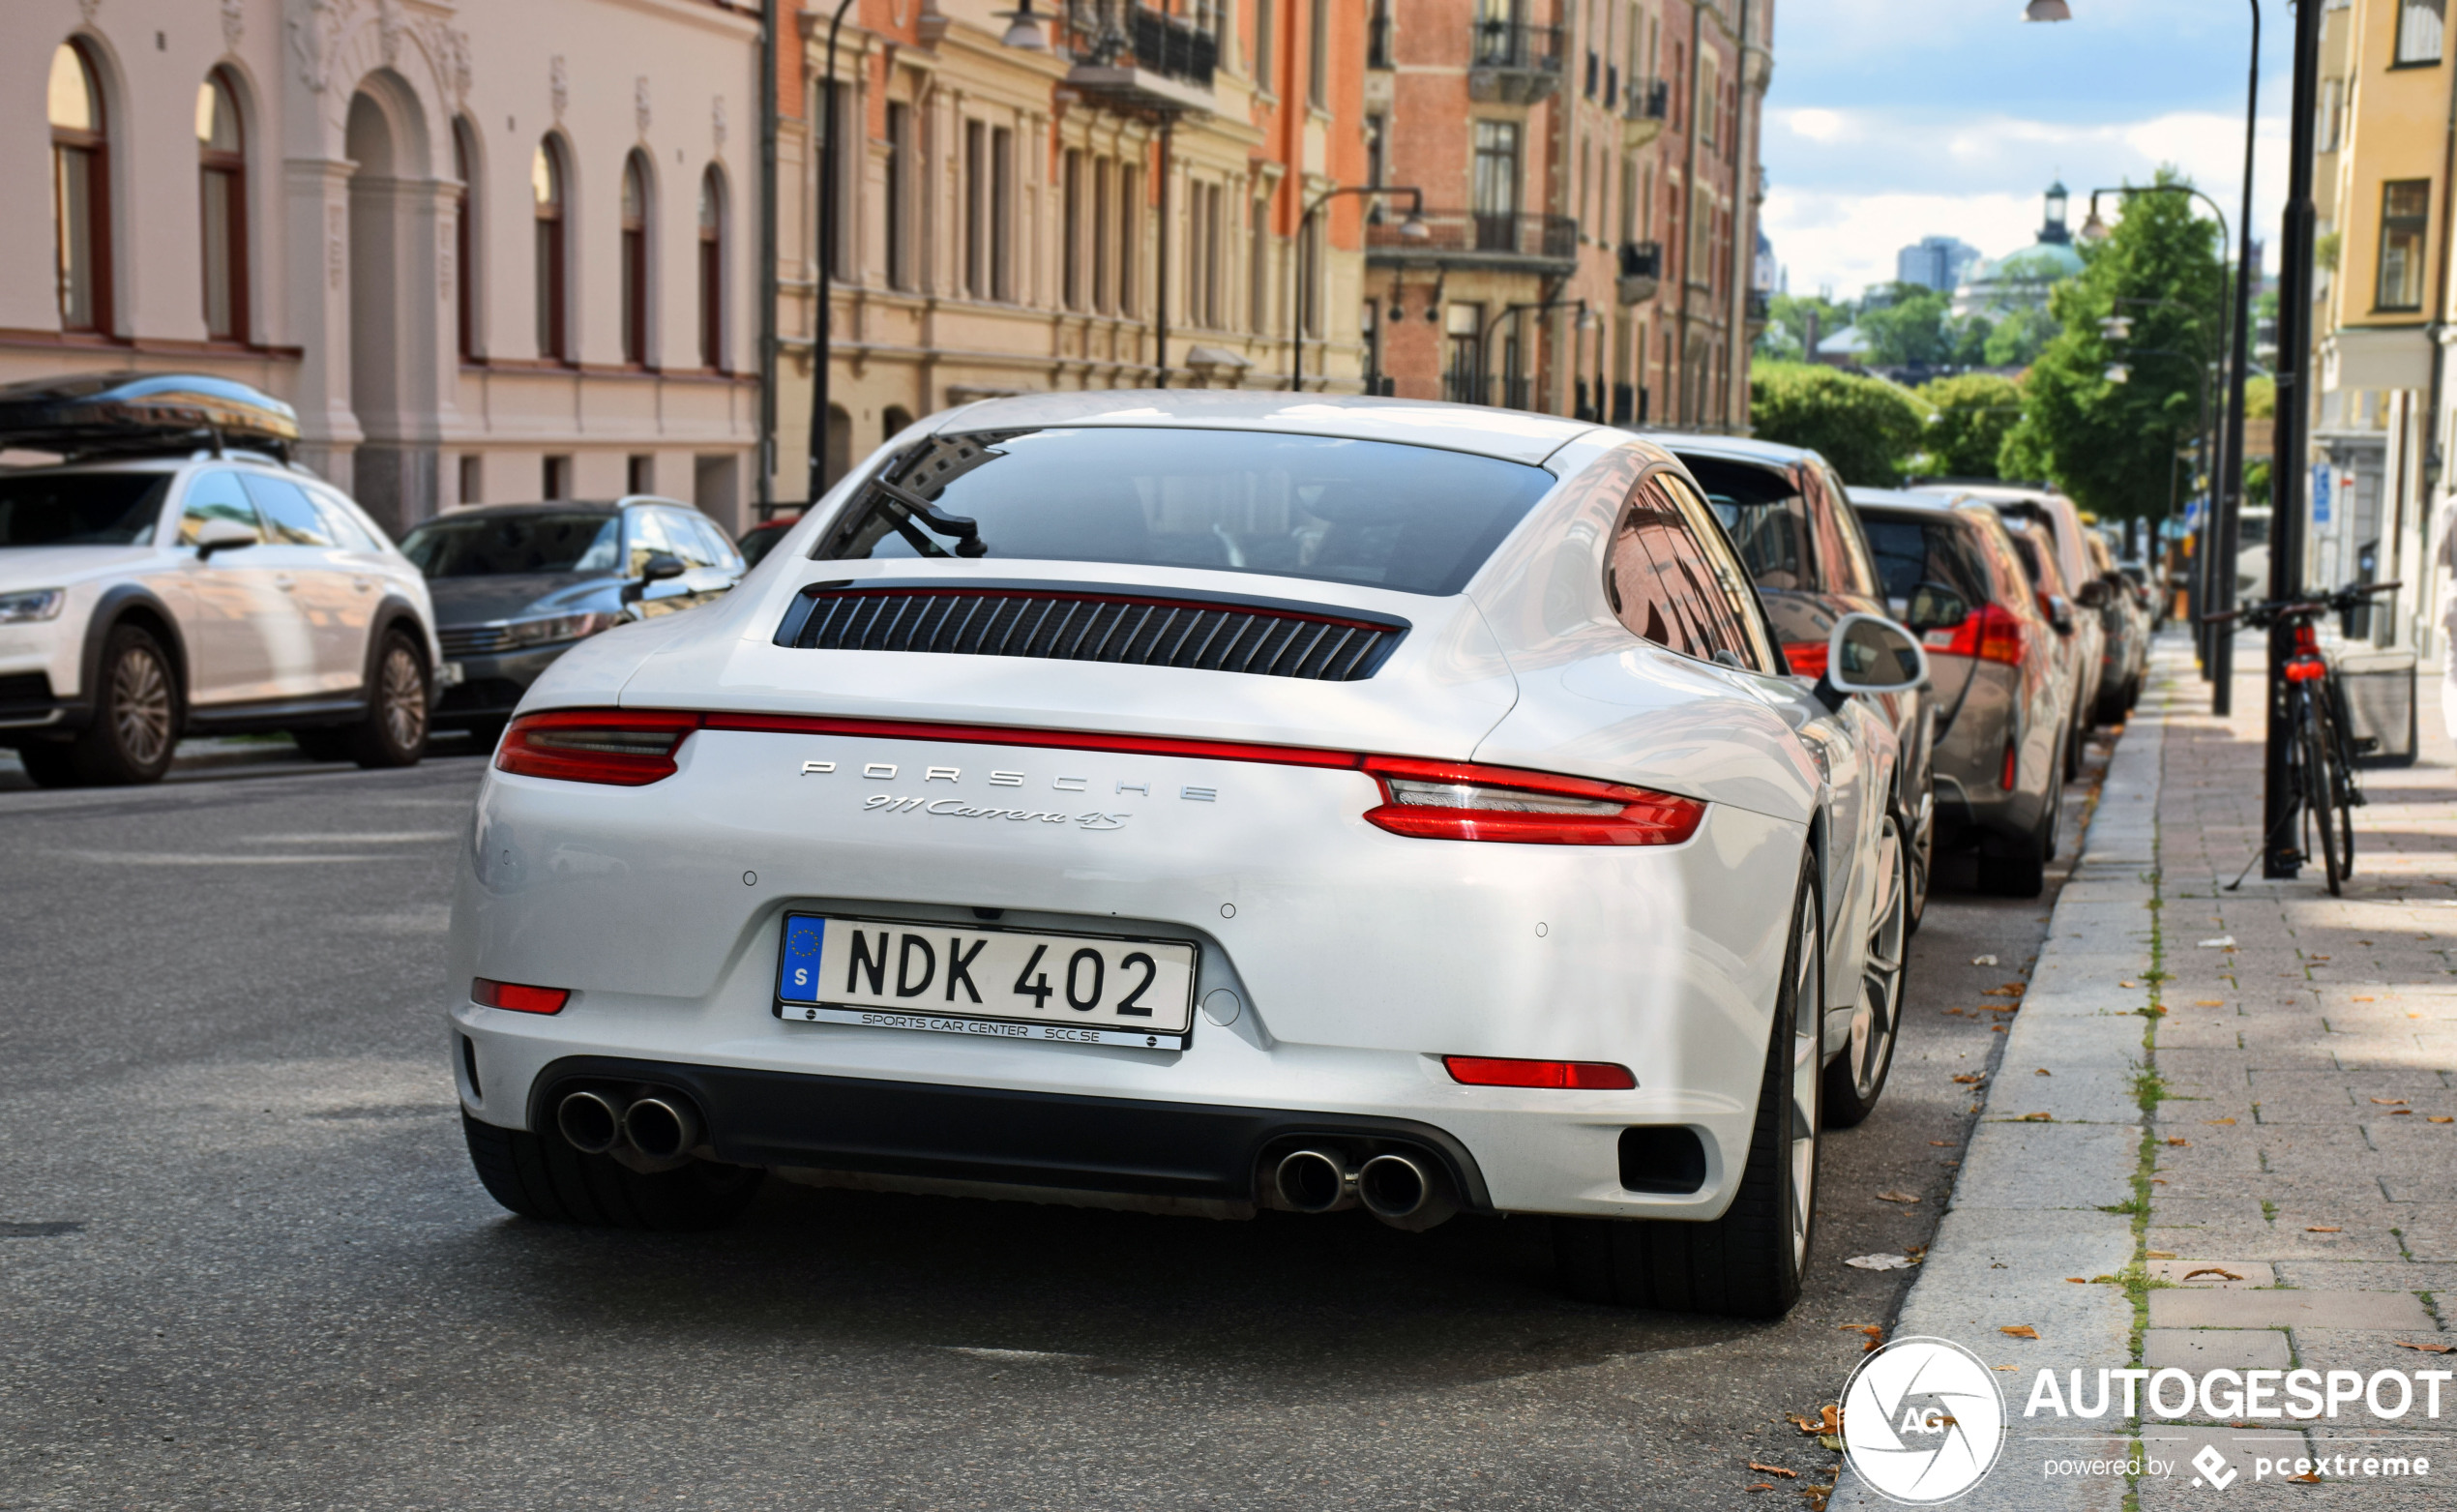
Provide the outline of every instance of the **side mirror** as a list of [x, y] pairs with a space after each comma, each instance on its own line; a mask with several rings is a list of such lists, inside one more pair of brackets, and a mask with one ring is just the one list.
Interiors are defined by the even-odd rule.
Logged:
[[1924, 582], [1917, 587], [1910, 598], [1904, 621], [1913, 632], [1953, 629], [1961, 625], [1969, 613], [1969, 606], [1955, 590], [1934, 583]]
[[213, 519], [205, 521], [198, 530], [195, 544], [199, 561], [209, 560], [216, 552], [252, 547], [261, 543], [256, 531], [235, 520], [224, 519]]
[[1885, 694], [1910, 691], [1929, 680], [1928, 661], [1917, 640], [1902, 626], [1874, 614], [1850, 613], [1838, 620], [1828, 642], [1826, 670], [1819, 685], [1819, 695], [1830, 707], [1839, 705], [1843, 697], [1853, 694]]
[[2103, 578], [2094, 578], [2082, 584], [2077, 591], [2076, 598], [2081, 606], [2094, 610], [2104, 608], [2109, 604], [2111, 595], [2108, 583]]
[[2057, 594], [2042, 595], [2042, 608], [2053, 629], [2060, 636], [2070, 637], [2074, 632], [2073, 605], [2064, 596]]
[[654, 551], [646, 558], [639, 578], [624, 583], [621, 600], [626, 603], [636, 602], [642, 598], [648, 585], [659, 581], [672, 579], [683, 576], [687, 569], [681, 559], [669, 552]]

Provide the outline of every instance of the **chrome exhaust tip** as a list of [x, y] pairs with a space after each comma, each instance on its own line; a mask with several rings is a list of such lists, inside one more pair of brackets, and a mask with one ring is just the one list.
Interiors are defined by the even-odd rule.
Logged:
[[1439, 1224], [1455, 1214], [1456, 1208], [1437, 1174], [1417, 1157], [1387, 1152], [1370, 1159], [1358, 1172], [1356, 1183], [1360, 1202], [1380, 1222], [1408, 1230], [1422, 1230]]
[[622, 1129], [634, 1149], [655, 1161], [679, 1159], [701, 1141], [698, 1122], [688, 1102], [668, 1095], [654, 1095], [635, 1101], [623, 1114]]
[[583, 1153], [604, 1154], [612, 1149], [622, 1136], [624, 1110], [603, 1093], [583, 1090], [568, 1094], [557, 1106], [556, 1121], [559, 1131], [571, 1145]]
[[1288, 1154], [1277, 1166], [1273, 1181], [1278, 1197], [1289, 1209], [1309, 1213], [1324, 1213], [1350, 1205], [1355, 1200], [1356, 1174], [1339, 1154], [1306, 1147]]

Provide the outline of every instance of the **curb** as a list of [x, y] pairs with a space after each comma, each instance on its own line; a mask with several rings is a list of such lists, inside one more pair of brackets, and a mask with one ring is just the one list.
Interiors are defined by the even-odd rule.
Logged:
[[[2130, 1487], [2122, 1476], [2046, 1477], [2037, 1467], [2046, 1459], [2130, 1457], [2129, 1419], [2089, 1434], [2087, 1423], [2042, 1417], [2033, 1433], [2021, 1415], [2036, 1371], [2132, 1364], [2136, 1309], [2122, 1285], [2087, 1283], [2124, 1272], [2140, 1252], [2132, 1215], [2144, 1131], [2135, 1081], [2149, 1065], [2141, 1008], [2150, 1000], [2155, 961], [2157, 822], [2167, 712], [2181, 642], [2155, 647], [2153, 680], [2117, 745], [2076, 866], [2056, 902], [2047, 937], [1994, 1073], [1937, 1236], [1887, 1337], [1935, 1336], [1963, 1344], [2002, 1374], [2009, 1429], [1997, 1467], [1982, 1483], [1991, 1509], [2092, 1509], [2119, 1507]], [[1858, 1482], [1846, 1463], [1829, 1504], [1834, 1512], [1870, 1512], [1895, 1504]], [[2004, 1335], [2014, 1325], [2037, 1329], [2036, 1341]]]

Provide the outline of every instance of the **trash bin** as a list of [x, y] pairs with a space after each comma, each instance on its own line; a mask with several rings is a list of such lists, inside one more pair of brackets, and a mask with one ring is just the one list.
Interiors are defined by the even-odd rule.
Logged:
[[2342, 655], [2334, 671], [2344, 697], [2345, 715], [2357, 767], [2413, 765], [2417, 754], [2416, 702], [2416, 654], [2410, 650], [2366, 650]]

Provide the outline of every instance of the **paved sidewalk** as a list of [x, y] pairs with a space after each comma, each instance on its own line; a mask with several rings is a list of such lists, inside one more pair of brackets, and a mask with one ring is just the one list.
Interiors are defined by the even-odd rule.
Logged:
[[[2001, 1459], [1966, 1504], [1995, 1508], [2153, 1508], [2293, 1495], [2350, 1504], [2457, 1508], [2457, 1379], [2446, 1383], [2440, 1418], [2373, 1419], [2356, 1402], [2335, 1420], [2245, 1419], [2024, 1415], [2038, 1373], [2166, 1369], [2457, 1370], [2441, 1298], [2457, 1317], [2457, 759], [2442, 732], [2435, 678], [2421, 682], [2422, 758], [2412, 768], [2364, 771], [2355, 875], [2335, 900], [2319, 875], [2224, 889], [2253, 853], [2261, 817], [2262, 693], [2258, 648], [2239, 653], [2234, 718], [2216, 720], [2180, 636], [2163, 641], [2153, 682], [2117, 750], [2084, 848], [1984, 1096], [1985, 1111], [1935, 1245], [1888, 1337], [1934, 1335], [1966, 1344], [2001, 1375], [2011, 1429]], [[2315, 1483], [2254, 1477], [2254, 1459], [2357, 1455]], [[2360, 1457], [2425, 1456], [2430, 1474], [2398, 1482], [2360, 1474]], [[2164, 1475], [2063, 1474], [2056, 1461], [2156, 1461]], [[1885, 1505], [1845, 1470], [1832, 1503], [1837, 1510]], [[2213, 1442], [2228, 1462], [2205, 1484], [2191, 1461]]]

